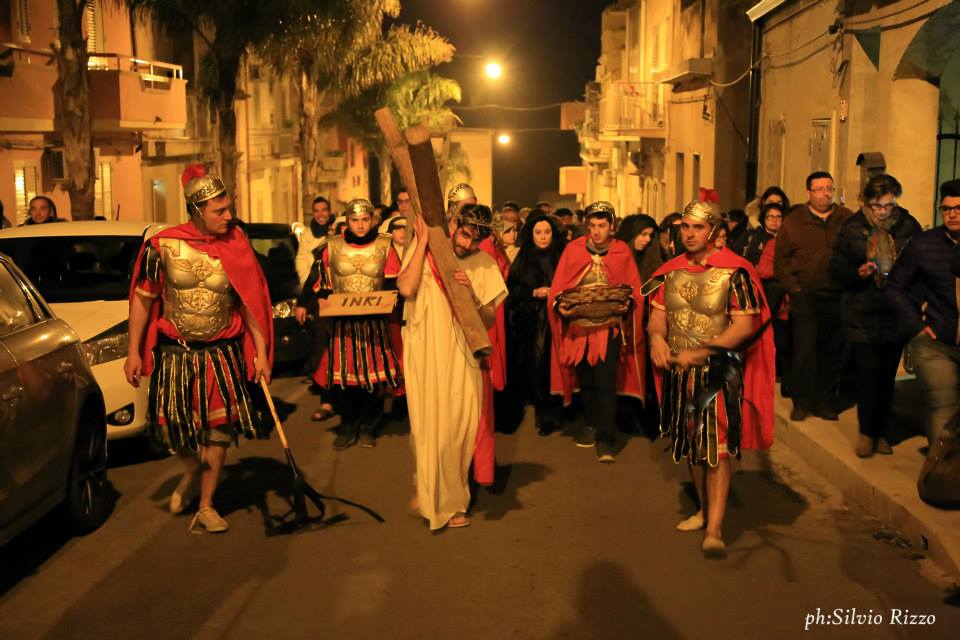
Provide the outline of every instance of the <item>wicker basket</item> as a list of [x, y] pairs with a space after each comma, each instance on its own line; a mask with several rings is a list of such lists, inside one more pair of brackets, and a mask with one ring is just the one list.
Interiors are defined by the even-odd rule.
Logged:
[[593, 285], [568, 289], [557, 295], [557, 303], [566, 307], [571, 312], [567, 317], [572, 320], [586, 320], [597, 323], [602, 323], [621, 316], [629, 306], [633, 296], [633, 288], [627, 285]]

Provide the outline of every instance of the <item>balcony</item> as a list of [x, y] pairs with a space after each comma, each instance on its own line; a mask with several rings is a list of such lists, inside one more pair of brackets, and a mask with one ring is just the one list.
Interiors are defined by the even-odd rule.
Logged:
[[638, 141], [643, 138], [665, 138], [665, 126], [662, 91], [659, 85], [651, 82], [639, 83], [616, 82], [604, 85], [603, 96], [599, 102], [599, 131], [601, 140]]
[[686, 84], [703, 83], [713, 75], [713, 58], [689, 58], [682, 61], [677, 65], [655, 73], [654, 76], [657, 82], [678, 86]]
[[88, 65], [90, 84], [91, 108], [94, 130], [98, 132], [186, 129], [187, 117], [186, 84], [181, 66], [108, 53], [98, 53], [90, 57]]
[[9, 132], [53, 132], [55, 116], [52, 88], [57, 78], [56, 64], [52, 52], [28, 49], [8, 44], [0, 44], [0, 54], [4, 54], [0, 68], [0, 131]]

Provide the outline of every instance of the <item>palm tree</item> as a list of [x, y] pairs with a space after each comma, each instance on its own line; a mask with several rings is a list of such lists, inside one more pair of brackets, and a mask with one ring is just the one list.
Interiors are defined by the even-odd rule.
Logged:
[[380, 201], [389, 202], [391, 198], [391, 162], [390, 155], [373, 115], [376, 110], [388, 105], [393, 111], [401, 129], [418, 124], [424, 124], [436, 135], [445, 135], [460, 121], [447, 104], [461, 100], [461, 88], [455, 80], [439, 76], [425, 70], [408, 74], [388, 85], [379, 85], [339, 104], [336, 109], [322, 120], [320, 124], [339, 124], [349, 134], [360, 140], [367, 150], [377, 156], [380, 175]]
[[229, 193], [235, 193], [237, 181], [236, 116], [234, 111], [238, 74], [245, 56], [285, 29], [287, 25], [311, 22], [322, 29], [348, 17], [349, 6], [357, 0], [123, 0], [136, 15], [149, 17], [160, 29], [168, 33], [195, 32], [207, 47], [198, 81], [204, 95], [209, 99], [217, 117], [220, 173]]
[[302, 190], [305, 208], [320, 186], [321, 157], [323, 152], [321, 118], [339, 102], [355, 98], [373, 87], [387, 85], [408, 73], [451, 60], [455, 48], [432, 30], [420, 24], [413, 28], [405, 25], [394, 25], [384, 34], [382, 24], [386, 17], [394, 18], [399, 14], [400, 4], [398, 0], [349, 0], [349, 19], [329, 21], [324, 20], [290, 23], [258, 50], [258, 55], [276, 71], [293, 79], [299, 95], [299, 145], [302, 163]]
[[62, 123], [65, 167], [68, 180], [67, 186], [73, 219], [93, 219], [95, 207], [95, 176], [89, 80], [87, 68], [88, 55], [82, 29], [84, 8], [88, 5], [87, 0], [57, 0], [57, 8], [59, 13], [58, 42], [52, 46], [57, 65], [57, 79], [53, 87], [54, 102], [57, 120]]

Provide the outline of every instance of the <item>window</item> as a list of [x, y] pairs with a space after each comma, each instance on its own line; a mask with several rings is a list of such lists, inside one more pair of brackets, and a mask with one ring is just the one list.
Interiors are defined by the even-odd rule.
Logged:
[[96, 169], [95, 196], [95, 215], [104, 217], [111, 220], [113, 216], [112, 185], [112, 168], [110, 164], [101, 162], [97, 164]]
[[160, 222], [166, 221], [166, 190], [165, 181], [161, 180], [153, 180], [151, 184], [151, 194], [153, 214], [153, 221]]
[[31, 28], [29, 12], [29, 0], [14, 0], [14, 26], [17, 37], [19, 40], [27, 43], [31, 42]]
[[810, 172], [821, 171], [833, 171], [832, 166], [832, 118], [818, 118], [811, 121], [810, 153]]
[[101, 53], [105, 51], [105, 41], [102, 20], [103, 9], [102, 0], [86, 0], [86, 5], [84, 15], [84, 20], [86, 28], [87, 42], [87, 49], [88, 53]]
[[679, 210], [683, 208], [686, 202], [685, 193], [686, 195], [685, 182], [685, 158], [683, 153], [677, 152], [676, 157], [675, 190], [676, 198], [675, 209]]
[[33, 163], [21, 162], [16, 164], [14, 169], [16, 204], [16, 224], [21, 224], [26, 221], [29, 214], [29, 203], [31, 199], [38, 195], [39, 173], [37, 165]]
[[699, 188], [702, 186], [701, 181], [701, 158], [700, 154], [693, 154], [693, 167], [692, 194], [691, 199], [697, 199], [699, 196]]
[[18, 279], [15, 278], [5, 265], [0, 265], [0, 337], [4, 336], [29, 326], [36, 321], [36, 316], [25, 292]]

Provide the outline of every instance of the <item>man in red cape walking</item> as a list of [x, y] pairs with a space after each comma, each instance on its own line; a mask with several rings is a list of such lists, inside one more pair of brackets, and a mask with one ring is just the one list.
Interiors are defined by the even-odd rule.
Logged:
[[685, 252], [661, 266], [643, 288], [643, 294], [649, 296], [651, 308], [648, 329], [650, 350], [661, 408], [661, 435], [672, 437], [674, 462], [687, 458], [699, 500], [699, 511], [676, 526], [679, 531], [696, 531], [706, 528], [702, 549], [708, 559], [726, 557], [722, 526], [731, 479], [730, 455], [739, 456], [742, 449], [763, 449], [771, 447], [773, 436], [774, 353], [769, 311], [758, 274], [749, 262], [725, 248], [718, 249], [713, 242], [722, 219], [710, 202], [693, 201], [684, 208], [680, 233]]
[[188, 168], [183, 177], [185, 198], [190, 221], [161, 231], [145, 242], [136, 263], [130, 291], [129, 346], [124, 370], [129, 384], [138, 387], [142, 376], [151, 376], [148, 413], [154, 436], [178, 453], [187, 470], [171, 497], [169, 510], [179, 514], [192, 500], [199, 489], [200, 505], [189, 529], [199, 525], [209, 532], [224, 532], [230, 527], [212, 506], [213, 496], [220, 478], [228, 447], [237, 442], [237, 435], [254, 436], [253, 410], [246, 381], [270, 380], [272, 363], [272, 316], [269, 294], [264, 276], [245, 234], [231, 223], [231, 200], [221, 180], [199, 165]]
[[[605, 463], [614, 462], [617, 394], [644, 399], [644, 382], [641, 281], [632, 251], [627, 244], [613, 237], [616, 219], [614, 208], [610, 203], [602, 201], [589, 205], [584, 212], [589, 233], [570, 242], [561, 255], [548, 296], [548, 313], [553, 339], [551, 365], [551, 393], [563, 396], [565, 405], [569, 405], [573, 391], [579, 388], [583, 401], [586, 425], [576, 440], [577, 447], [595, 447], [598, 460]], [[604, 317], [578, 317], [561, 295], [572, 289], [608, 289], [627, 286], [628, 298], [616, 312]]]

